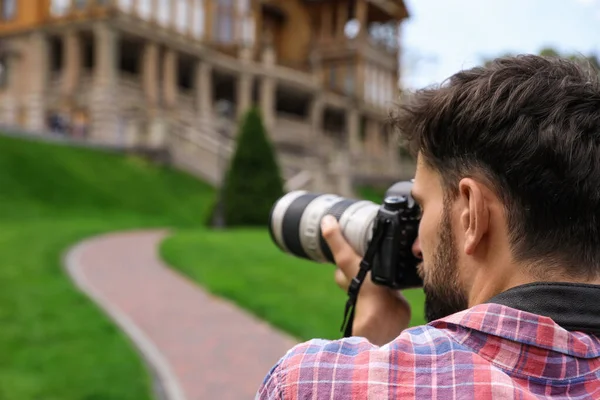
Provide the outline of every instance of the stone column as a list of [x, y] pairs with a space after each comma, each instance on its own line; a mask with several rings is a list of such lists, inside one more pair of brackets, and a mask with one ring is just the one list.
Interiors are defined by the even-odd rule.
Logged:
[[309, 113], [310, 131], [305, 142], [309, 155], [306, 159], [306, 167], [310, 170], [312, 177], [312, 182], [310, 190], [318, 192], [325, 192], [329, 190], [327, 183], [327, 170], [329, 159], [329, 154], [322, 148], [321, 143], [323, 136], [322, 124], [325, 105], [321, 94], [317, 93], [314, 97], [311, 102]]
[[360, 138], [360, 114], [356, 108], [350, 108], [346, 113], [346, 127], [348, 134], [348, 147], [352, 155], [359, 154], [362, 150], [362, 146]]
[[[39, 31], [35, 31], [30, 34], [28, 41], [25, 69], [26, 81], [25, 80], [26, 89], [23, 98], [27, 116], [25, 123], [27, 129], [35, 131], [42, 131], [46, 129], [45, 96], [49, 75], [49, 48], [48, 39], [45, 33]], [[18, 71], [13, 71], [13, 73], [21, 73]]]
[[146, 101], [145, 114], [145, 122], [142, 124], [145, 128], [136, 133], [136, 137], [132, 140], [132, 145], [147, 145], [151, 140], [150, 135], [154, 122], [159, 116], [160, 87], [159, 64], [159, 47], [157, 43], [153, 42], [146, 42], [142, 55], [142, 84]]
[[381, 134], [380, 122], [370, 118], [367, 122], [367, 140], [369, 153], [373, 156], [379, 156], [381, 153]]
[[153, 108], [157, 106], [159, 99], [159, 49], [157, 44], [153, 42], [147, 42], [145, 45], [142, 56], [142, 78], [144, 91], [148, 105]]
[[171, 129], [175, 125], [177, 117], [178, 85], [178, 56], [177, 52], [171, 49], [166, 49], [163, 60], [163, 104], [164, 108], [159, 113], [159, 117], [154, 119], [152, 126], [150, 140], [149, 144], [153, 147], [160, 147], [167, 143], [169, 139]]
[[375, 153], [377, 157], [381, 157], [384, 153], [384, 144], [383, 135], [384, 135], [382, 122], [378, 120], [374, 120], [374, 131]]
[[343, 149], [336, 154], [336, 163], [335, 167], [336, 181], [335, 179], [336, 185], [335, 190], [337, 194], [346, 197], [354, 197], [355, 195], [352, 188], [352, 178], [353, 174], [352, 167], [352, 163], [349, 151], [347, 149]]
[[369, 156], [366, 158], [368, 158], [373, 155], [372, 136], [372, 124], [371, 119], [367, 117], [365, 121], [364, 130], [364, 136], [363, 147], [365, 156]]
[[177, 106], [178, 86], [178, 71], [177, 67], [178, 57], [176, 52], [171, 49], [167, 49], [164, 56], [163, 63], [163, 90], [165, 105], [168, 109], [173, 109]]
[[212, 73], [212, 66], [203, 60], [198, 62], [196, 66], [195, 85], [196, 104], [198, 108], [198, 112], [201, 117], [208, 122], [212, 122], [213, 112], [213, 96]]
[[82, 64], [82, 48], [81, 39], [77, 31], [71, 29], [65, 33], [62, 40], [64, 49], [63, 58], [63, 64], [61, 88], [64, 97], [68, 107], [73, 106], [72, 101], [80, 79]]
[[316, 94], [311, 102], [309, 114], [311, 129], [311, 133], [309, 138], [309, 142], [314, 142], [319, 140], [322, 136], [322, 124], [324, 109], [325, 105], [323, 100], [321, 94]]
[[265, 126], [271, 136], [274, 134], [271, 129], [274, 129], [276, 116], [275, 109], [276, 87], [276, 80], [271, 76], [267, 75], [261, 78], [260, 87], [260, 106]]
[[386, 124], [383, 134], [385, 135], [386, 139], [387, 146], [384, 150], [386, 151], [388, 159], [392, 162], [397, 162], [398, 158], [397, 156], [398, 152], [399, 141], [392, 128], [392, 127]]
[[124, 138], [124, 129], [121, 125], [118, 103], [118, 61], [119, 53], [117, 32], [106, 24], [96, 24], [93, 29], [95, 40], [95, 55], [94, 78], [90, 107], [91, 117], [91, 136], [96, 140], [107, 143], [120, 143]]
[[1, 111], [0, 120], [3, 124], [12, 125], [16, 125], [17, 121], [17, 106], [19, 99], [19, 77], [18, 72], [23, 61], [22, 56], [17, 52], [10, 51], [6, 54], [4, 68], [1, 73], [5, 83], [5, 94], [0, 97], [1, 101]]
[[246, 72], [241, 72], [238, 78], [237, 85], [237, 94], [236, 98], [237, 114], [238, 118], [244, 115], [252, 105], [252, 93], [253, 79], [252, 75]]
[[266, 73], [261, 79], [260, 84], [260, 108], [264, 119], [265, 127], [269, 130], [273, 129], [274, 127], [276, 116], [276, 90], [277, 82], [269, 70], [275, 67], [275, 53], [273, 48], [271, 45], [267, 45], [263, 51], [261, 56], [262, 64]]

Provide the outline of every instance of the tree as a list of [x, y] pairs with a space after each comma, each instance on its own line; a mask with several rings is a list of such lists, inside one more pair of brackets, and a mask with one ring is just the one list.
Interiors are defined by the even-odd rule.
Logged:
[[276, 200], [284, 194], [283, 182], [273, 147], [269, 139], [262, 121], [260, 111], [256, 108], [252, 108], [243, 117], [237, 139], [236, 149], [227, 172], [222, 190], [223, 214], [227, 226], [267, 226], [269, 213]]
[[[586, 66], [590, 66], [596, 71], [600, 74], [600, 60], [596, 54], [590, 54], [586, 56], [580, 53], [562, 53], [553, 48], [549, 47], [545, 47], [539, 51], [539, 55], [549, 57], [560, 57], [568, 59], [574, 61], [576, 61]], [[484, 65], [488, 65], [491, 63], [492, 59], [486, 57], [482, 60]], [[514, 55], [513, 53], [505, 53], [501, 56], [509, 56]]]

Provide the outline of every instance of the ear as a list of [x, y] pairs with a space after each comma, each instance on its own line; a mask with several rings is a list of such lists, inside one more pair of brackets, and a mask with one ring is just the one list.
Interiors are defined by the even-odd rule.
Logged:
[[464, 178], [459, 183], [459, 190], [460, 204], [464, 206], [460, 219], [465, 238], [464, 243], [464, 250], [466, 254], [472, 255], [477, 247], [480, 243], [484, 235], [488, 231], [489, 225], [489, 209], [480, 183], [470, 178]]

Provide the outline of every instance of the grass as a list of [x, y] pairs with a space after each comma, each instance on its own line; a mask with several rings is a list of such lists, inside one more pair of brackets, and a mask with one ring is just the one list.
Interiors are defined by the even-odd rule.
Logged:
[[0, 222], [3, 228], [0, 232], [0, 352], [0, 399], [38, 400], [140, 400], [153, 398], [149, 374], [132, 344], [91, 300], [77, 290], [62, 268], [61, 258], [67, 248], [81, 239], [109, 231], [145, 227], [191, 227], [203, 223], [213, 189], [184, 174], [153, 166], [139, 158], [0, 137]]
[[[61, 258], [69, 247], [83, 238], [116, 230], [171, 226], [180, 232], [165, 242], [162, 248], [165, 258], [178, 269], [215, 293], [231, 299], [250, 311], [301, 339], [338, 337], [345, 296], [333, 283], [333, 266], [313, 263], [284, 254], [273, 245], [265, 230], [239, 230], [214, 232], [201, 228], [212, 202], [213, 190], [190, 176], [154, 166], [139, 158], [4, 137], [0, 138], [0, 270], [0, 400], [143, 400], [153, 398], [150, 377], [133, 345], [91, 300], [77, 290], [63, 269]], [[413, 323], [422, 323], [422, 295], [420, 291], [408, 291], [407, 295], [415, 305]], [[372, 192], [372, 200], [377, 201], [377, 192]]]

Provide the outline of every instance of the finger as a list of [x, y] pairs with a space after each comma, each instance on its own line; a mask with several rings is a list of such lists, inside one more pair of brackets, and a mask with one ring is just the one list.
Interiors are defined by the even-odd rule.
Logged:
[[360, 257], [349, 244], [343, 236], [339, 225], [337, 221], [333, 216], [327, 215], [322, 219], [321, 226], [322, 235], [331, 250], [335, 262], [338, 267], [344, 274], [347, 278], [352, 279], [358, 272], [361, 259]]
[[342, 270], [338, 268], [336, 268], [335, 273], [335, 281], [338, 286], [347, 293], [350, 283], [350, 279], [348, 279]]

